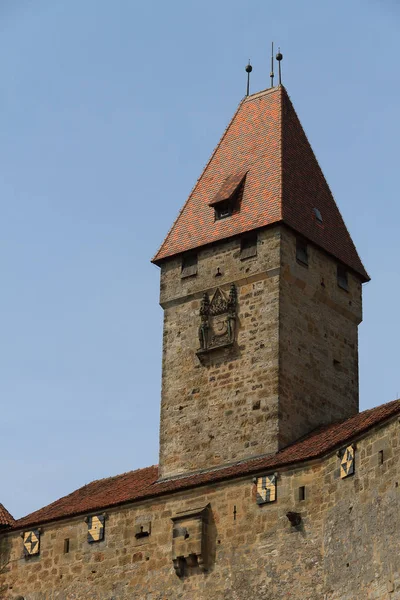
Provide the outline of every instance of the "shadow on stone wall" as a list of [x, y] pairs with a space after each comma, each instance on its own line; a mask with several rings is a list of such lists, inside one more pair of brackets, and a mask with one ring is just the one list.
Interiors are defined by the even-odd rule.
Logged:
[[10, 571], [11, 545], [10, 539], [6, 536], [0, 539], [0, 599], [6, 598], [6, 593], [10, 587], [4, 583], [5, 579], [5, 575]]
[[217, 541], [218, 534], [212, 510], [209, 511], [208, 526], [207, 549], [207, 572], [212, 572], [215, 565]]

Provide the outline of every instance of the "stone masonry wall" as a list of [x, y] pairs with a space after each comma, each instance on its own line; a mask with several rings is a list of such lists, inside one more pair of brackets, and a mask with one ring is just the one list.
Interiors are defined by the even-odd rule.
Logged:
[[[298, 439], [319, 425], [348, 417], [358, 412], [358, 325], [362, 319], [361, 284], [358, 278], [349, 272], [349, 290], [345, 291], [337, 286], [337, 261], [310, 244], [308, 245], [309, 263], [307, 268], [296, 260], [296, 237], [292, 231], [282, 225], [260, 231], [257, 257], [240, 260], [240, 238], [200, 250], [198, 258], [198, 275], [181, 280], [181, 256], [167, 261], [161, 269], [161, 304], [164, 310], [163, 372], [160, 441], [160, 476], [166, 477], [220, 465], [275, 451]], [[236, 343], [233, 348], [214, 352], [200, 361], [196, 353], [199, 347], [198, 333], [200, 302], [205, 290], [212, 296], [218, 286], [228, 294], [231, 283], [235, 283], [238, 291], [238, 311]]]
[[[163, 366], [160, 443], [160, 476], [165, 477], [193, 471], [277, 451], [278, 349], [278, 303], [280, 248], [280, 227], [274, 227], [259, 233], [257, 257], [240, 260], [240, 239], [228, 241], [200, 250], [198, 257], [198, 275], [181, 280], [181, 256], [167, 261], [161, 268], [161, 305], [164, 311]], [[218, 287], [228, 294], [231, 283], [236, 283], [238, 298], [237, 333], [235, 347], [219, 351], [214, 351], [200, 360], [195, 353], [199, 348], [200, 303], [205, 290], [211, 296]], [[215, 276], [219, 267], [221, 276]]]
[[[15, 600], [21, 597], [27, 600], [246, 600], [253, 597], [268, 600], [299, 598], [306, 600], [397, 600], [400, 596], [400, 562], [399, 545], [400, 521], [400, 468], [399, 453], [400, 425], [397, 418], [356, 442], [355, 475], [340, 480], [338, 459], [336, 452], [322, 460], [278, 471], [277, 502], [258, 506], [255, 500], [255, 487], [252, 476], [203, 487], [107, 511], [104, 541], [93, 544], [86, 542], [87, 526], [83, 516], [42, 527], [40, 557], [24, 559], [22, 555], [22, 541], [18, 531], [0, 535], [0, 599]], [[207, 572], [202, 572], [195, 566], [181, 578], [176, 575], [172, 561], [173, 551], [172, 520], [177, 514], [208, 504], [210, 513], [207, 534]], [[150, 536], [139, 540], [135, 538], [136, 525], [149, 522], [151, 526]], [[285, 515], [289, 511], [299, 512], [303, 520], [299, 527], [293, 527]], [[305, 500], [299, 500], [299, 486], [305, 486]], [[64, 555], [64, 541], [70, 539], [70, 552]], [[379, 453], [383, 449], [383, 464]]]
[[308, 243], [308, 267], [296, 261], [296, 235], [290, 230], [283, 227], [281, 249], [280, 305], [279, 356], [279, 447], [283, 447], [305, 435], [319, 425], [350, 417], [358, 412], [358, 326], [362, 319], [361, 281], [348, 271], [348, 292], [337, 285], [337, 261], [312, 245]]

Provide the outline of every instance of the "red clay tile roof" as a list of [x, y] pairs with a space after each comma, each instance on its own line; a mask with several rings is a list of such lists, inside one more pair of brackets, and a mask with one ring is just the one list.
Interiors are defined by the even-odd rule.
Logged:
[[[262, 227], [282, 221], [337, 258], [358, 273], [365, 281], [369, 279], [342, 218], [329, 188], [287, 93], [282, 85], [248, 97], [242, 101], [228, 127], [153, 261], [157, 263], [176, 254]], [[209, 205], [220, 189], [226, 178], [236, 173], [248, 171], [240, 210], [227, 219], [214, 220], [214, 211]], [[317, 222], [313, 210], [316, 206], [324, 219], [322, 225]]]
[[11, 514], [10, 514], [4, 506], [0, 503], [0, 529], [5, 528], [12, 527], [15, 523], [15, 521]]
[[215, 197], [212, 198], [208, 203], [209, 206], [212, 206], [230, 199], [235, 192], [243, 181], [245, 177], [247, 172], [240, 171], [229, 176], [223, 182], [221, 187]]
[[197, 486], [215, 483], [233, 478], [291, 465], [320, 457], [363, 434], [371, 428], [400, 413], [400, 399], [357, 414], [348, 420], [322, 427], [297, 442], [275, 454], [235, 464], [227, 467], [169, 480], [157, 482], [158, 474], [158, 466], [153, 466], [93, 482], [39, 510], [15, 522], [14, 529], [19, 529], [72, 516], [105, 509], [129, 502], [152, 498], [168, 493], [179, 492]]

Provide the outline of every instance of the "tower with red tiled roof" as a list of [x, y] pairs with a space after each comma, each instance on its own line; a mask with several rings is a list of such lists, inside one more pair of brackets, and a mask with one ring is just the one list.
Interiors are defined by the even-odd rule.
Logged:
[[160, 438], [160, 477], [169, 477], [219, 466], [275, 452], [321, 425], [354, 415], [358, 410], [358, 358], [357, 329], [362, 317], [361, 285], [368, 277], [284, 86], [278, 86], [245, 98], [241, 103], [183, 208], [153, 260], [161, 269], [161, 304], [164, 310], [163, 373]]
[[357, 329], [362, 317], [361, 286], [368, 278], [284, 88], [278, 87], [244, 99], [154, 261], [161, 267], [161, 302], [164, 313], [160, 464], [92, 482], [16, 521], [0, 503], [0, 593], [3, 600], [55, 598], [176, 599], [246, 598], [373, 599], [399, 598], [400, 467], [399, 444], [400, 400], [358, 413]]

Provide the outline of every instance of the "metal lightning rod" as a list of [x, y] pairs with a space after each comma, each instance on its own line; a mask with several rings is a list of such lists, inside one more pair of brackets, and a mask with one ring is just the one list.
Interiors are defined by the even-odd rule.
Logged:
[[272, 42], [272, 46], [271, 61], [271, 70], [270, 74], [271, 82], [271, 89], [274, 85], [274, 42]]

